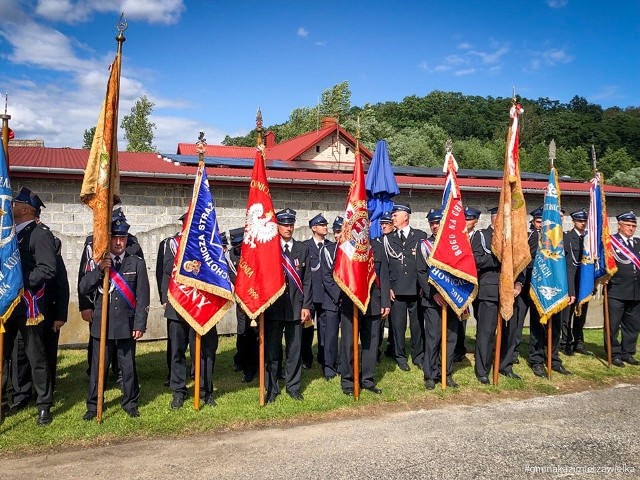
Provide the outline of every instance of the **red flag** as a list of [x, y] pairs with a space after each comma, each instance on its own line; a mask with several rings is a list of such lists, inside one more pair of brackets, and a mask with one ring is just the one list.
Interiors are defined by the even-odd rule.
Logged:
[[369, 220], [365, 187], [364, 171], [359, 150], [356, 150], [354, 170], [345, 210], [343, 228], [335, 258], [333, 276], [335, 281], [345, 293], [364, 314], [366, 312], [370, 298], [370, 288], [376, 277], [374, 266], [373, 253], [371, 249], [369, 234]]
[[8, 136], [9, 140], [14, 139], [15, 137], [14, 131], [10, 128], [8, 128]]
[[238, 265], [235, 286], [235, 295], [239, 304], [251, 319], [255, 319], [271, 305], [284, 292], [285, 286], [284, 274], [281, 263], [281, 249], [276, 220], [265, 170], [263, 152], [265, 148], [261, 145], [257, 150], [250, 184], [246, 215], [244, 239], [241, 249], [241, 255]]

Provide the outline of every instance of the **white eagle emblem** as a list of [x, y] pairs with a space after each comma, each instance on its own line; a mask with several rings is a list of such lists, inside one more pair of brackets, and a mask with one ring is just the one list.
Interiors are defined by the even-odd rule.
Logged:
[[561, 291], [559, 288], [546, 286], [540, 286], [540, 291], [543, 297], [548, 301], [552, 299]]
[[273, 239], [277, 234], [277, 225], [273, 220], [273, 212], [269, 212], [265, 215], [262, 203], [255, 203], [247, 211], [245, 234], [244, 239], [244, 243], [250, 245], [250, 248], [256, 248], [256, 241], [262, 243], [266, 243]]

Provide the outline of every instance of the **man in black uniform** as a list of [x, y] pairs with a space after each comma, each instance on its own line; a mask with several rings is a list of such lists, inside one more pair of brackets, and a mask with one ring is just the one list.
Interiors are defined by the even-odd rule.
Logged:
[[[529, 364], [534, 374], [539, 377], [546, 377], [547, 373], [545, 367], [545, 349], [547, 345], [547, 328], [540, 321], [540, 315], [530, 295], [532, 273], [542, 225], [543, 207], [538, 207], [530, 213], [533, 218], [532, 223], [532, 229], [528, 242], [532, 259], [526, 270], [525, 285], [524, 283], [525, 299], [529, 311], [530, 327], [530, 341]], [[552, 321], [552, 352], [546, 352], [546, 355], [552, 355], [552, 370], [563, 375], [568, 375], [572, 373], [564, 367], [559, 356], [559, 348], [562, 323], [560, 315], [553, 315], [548, 321]], [[569, 279], [574, 277], [568, 272], [569, 296], [575, 297], [572, 284]]]
[[[365, 389], [375, 394], [381, 394], [382, 390], [375, 385], [375, 369], [377, 361], [378, 341], [381, 319], [390, 313], [390, 289], [387, 257], [382, 242], [372, 242], [371, 247], [373, 251], [374, 263], [377, 279], [372, 284], [370, 290], [370, 301], [365, 315], [358, 309], [358, 324], [361, 347], [361, 363], [359, 384]], [[341, 384], [343, 393], [347, 395], [353, 395], [354, 389], [353, 346], [358, 340], [353, 338], [353, 302], [340, 288], [341, 346], [341, 360], [340, 364]]]
[[320, 255], [320, 268], [324, 294], [322, 305], [325, 316], [324, 355], [323, 374], [326, 381], [332, 380], [338, 373], [338, 342], [340, 323], [340, 315], [341, 289], [336, 283], [333, 277], [333, 268], [336, 250], [340, 235], [342, 231], [343, 217], [337, 215], [333, 222], [332, 228], [336, 243], [332, 242], [323, 248]]
[[[498, 207], [490, 208], [491, 218], [490, 226], [477, 232], [472, 241], [472, 246], [478, 274], [478, 293], [474, 307], [477, 324], [475, 359], [475, 373], [479, 382], [486, 385], [490, 384], [489, 373], [492, 368], [494, 360], [495, 336], [498, 318], [499, 306], [499, 292], [500, 262], [491, 250], [495, 220], [497, 215]], [[520, 380], [520, 376], [513, 372], [513, 356], [516, 344], [516, 333], [522, 328], [518, 326], [518, 309], [516, 301], [513, 317], [507, 322], [503, 322], [503, 332], [501, 344], [501, 358], [499, 368], [499, 373], [509, 378]], [[518, 299], [522, 291], [525, 274], [521, 274], [514, 283], [514, 296]]]
[[395, 359], [400, 369], [404, 371], [410, 371], [405, 345], [405, 337], [408, 313], [411, 335], [411, 355], [413, 364], [422, 368], [424, 349], [424, 326], [422, 322], [422, 314], [420, 310], [416, 264], [416, 252], [420, 241], [426, 238], [426, 233], [421, 230], [411, 228], [409, 224], [411, 210], [409, 205], [395, 204], [392, 211], [393, 226], [397, 229], [394, 233], [385, 235], [385, 249], [388, 257], [391, 289], [391, 319], [394, 341]]
[[[57, 356], [60, 330], [67, 320], [69, 299], [70, 294], [66, 267], [61, 254], [61, 241], [54, 236], [56, 251], [56, 274], [54, 279], [47, 281], [44, 294], [45, 302], [43, 326], [43, 339], [47, 355], [47, 363], [54, 393], [55, 389], [57, 370]], [[19, 331], [14, 344], [12, 359], [12, 374], [13, 402], [10, 409], [17, 411], [27, 406], [32, 396], [33, 384], [31, 380], [30, 366], [24, 348], [24, 342]], [[40, 222], [40, 210], [38, 208], [36, 221], [45, 229], [50, 229]]]
[[[635, 358], [636, 346], [640, 329], [640, 241], [633, 236], [637, 227], [637, 219], [632, 210], [621, 214], [616, 217], [618, 221], [618, 232], [611, 237], [616, 262], [618, 269], [615, 275], [608, 281], [608, 306], [610, 326], [612, 362], [615, 366], [624, 367], [625, 362], [632, 365], [639, 365], [640, 361]], [[621, 330], [621, 341], [618, 340], [618, 334]]]
[[[577, 302], [569, 306], [565, 316], [563, 318], [561, 343], [560, 348], [567, 355], [572, 355], [576, 352], [583, 354], [588, 354], [584, 344], [584, 336], [583, 331], [586, 319], [588, 308], [588, 301], [580, 306], [580, 314], [577, 314], [578, 307]], [[570, 231], [565, 233], [564, 240], [568, 263], [570, 261], [575, 273], [573, 285], [575, 292], [578, 292], [580, 281], [580, 266], [582, 261], [584, 242], [584, 237], [586, 233], [586, 227], [588, 216], [587, 212], [583, 209], [570, 213], [575, 227]]]
[[[51, 423], [53, 417], [50, 411], [53, 401], [53, 385], [47, 365], [47, 354], [44, 340], [43, 325], [46, 284], [54, 279], [56, 274], [56, 250], [54, 238], [50, 231], [36, 223], [38, 209], [44, 206], [37, 194], [23, 187], [13, 201], [13, 213], [22, 269], [24, 292], [22, 302], [18, 303], [5, 323], [3, 371], [3, 392], [7, 392], [9, 380], [9, 363], [16, 335], [20, 332], [24, 343], [24, 348], [31, 370], [31, 376], [36, 393], [36, 403], [38, 410], [37, 425], [46, 425]], [[25, 303], [29, 303], [28, 309]], [[5, 393], [3, 400], [7, 398]]]
[[[442, 361], [446, 362], [446, 385], [455, 389], [459, 385], [452, 379], [454, 348], [456, 344], [459, 319], [455, 312], [451, 309], [438, 291], [428, 281], [431, 269], [428, 260], [434, 245], [439, 228], [443, 213], [441, 209], [431, 209], [427, 215], [432, 234], [429, 238], [421, 240], [417, 247], [419, 251], [416, 257], [417, 278], [421, 289], [421, 303], [425, 323], [424, 328], [425, 336], [423, 370], [425, 386], [428, 390], [434, 389], [436, 382], [441, 379], [441, 370]], [[440, 359], [442, 334], [442, 307], [447, 308], [447, 354], [446, 359]]]
[[276, 213], [280, 238], [282, 263], [285, 271], [285, 291], [265, 312], [266, 374], [266, 403], [274, 402], [280, 391], [278, 380], [278, 365], [282, 352], [282, 338], [284, 332], [285, 346], [285, 381], [287, 394], [295, 400], [304, 400], [301, 391], [301, 346], [302, 324], [311, 321], [310, 311], [312, 307], [311, 272], [309, 265], [309, 253], [306, 245], [292, 238], [297, 214], [293, 209], [287, 208]]
[[[78, 284], [78, 301], [80, 313], [83, 320], [89, 323], [92, 321], [94, 300], [93, 296], [84, 295], [80, 293], [79, 288], [80, 283], [84, 275], [96, 267], [93, 257], [93, 236], [91, 233], [85, 240], [82, 255], [80, 259], [77, 286]], [[144, 260], [144, 255], [136, 237], [128, 232], [126, 247], [127, 252], [132, 255], [138, 256]], [[121, 381], [115, 352], [111, 352], [112, 363], [112, 371], [117, 378], [119, 384]], [[115, 207], [112, 213], [112, 221], [119, 219], [126, 222], [126, 218], [121, 207]], [[89, 374], [92, 358], [92, 343], [90, 337], [87, 348], [87, 358], [88, 362], [87, 375]]]
[[[384, 354], [388, 357], [396, 359], [394, 351], [393, 342], [392, 326], [391, 324], [390, 315], [382, 318], [380, 322], [379, 345], [378, 361], [379, 361], [383, 352], [382, 350], [385, 322], [387, 326], [387, 345]], [[393, 233], [395, 230], [392, 219], [392, 215], [390, 211], [386, 211], [381, 215], [380, 224], [383, 235], [372, 240], [381, 243], [384, 247], [384, 239], [385, 235]]]
[[[313, 308], [311, 312], [312, 319], [315, 319], [315, 324], [317, 329], [318, 347], [317, 361], [322, 366], [324, 363], [324, 349], [325, 315], [322, 305], [324, 295], [324, 291], [322, 283], [322, 274], [320, 270], [320, 257], [322, 248], [332, 243], [326, 239], [328, 232], [328, 222], [320, 212], [309, 221], [309, 227], [312, 231], [312, 237], [302, 242], [308, 246], [312, 283]], [[307, 328], [303, 328], [301, 353], [303, 368], [307, 369], [311, 368], [313, 361], [313, 354], [312, 349], [314, 329], [312, 325]]]
[[[457, 336], [457, 340], [454, 351], [453, 362], [460, 362], [464, 360], [467, 350], [465, 344], [467, 320], [465, 315], [458, 324]], [[477, 232], [475, 228], [481, 214], [480, 210], [470, 207], [465, 207], [466, 230], [471, 243], [474, 236]], [[477, 316], [477, 300], [472, 301], [474, 316]]]
[[[259, 350], [257, 329], [251, 325], [251, 320], [237, 302], [236, 305], [237, 329], [236, 345], [238, 361], [237, 362], [243, 372], [242, 382], [247, 383], [252, 382], [257, 373]], [[231, 282], [234, 283], [237, 275], [237, 268], [240, 258], [241, 252], [241, 248], [244, 238], [244, 227], [229, 230], [231, 246], [229, 253], [229, 271]]]
[[105, 365], [109, 365], [109, 355], [114, 351], [118, 358], [118, 364], [122, 373], [122, 397], [121, 406], [130, 417], [138, 417], [139, 386], [135, 359], [136, 341], [143, 337], [146, 328], [150, 299], [150, 290], [146, 266], [142, 258], [128, 253], [126, 249], [129, 226], [124, 220], [116, 219], [111, 225], [110, 255], [100, 261], [94, 269], [83, 276], [79, 286], [80, 293], [84, 295], [93, 295], [95, 299], [91, 325], [92, 359], [87, 400], [87, 410], [83, 417], [84, 420], [92, 420], [96, 415], [98, 397], [98, 371], [100, 351], [101, 319], [103, 296], [102, 286], [106, 268], [109, 268], [109, 276], [107, 342]]

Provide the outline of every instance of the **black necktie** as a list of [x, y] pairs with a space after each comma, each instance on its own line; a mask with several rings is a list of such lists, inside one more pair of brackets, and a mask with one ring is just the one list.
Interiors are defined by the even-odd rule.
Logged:
[[285, 255], [290, 258], [290, 252], [289, 245], [286, 243], [285, 242], [284, 249]]
[[115, 256], [114, 261], [114, 267], [117, 272], [119, 272], [121, 267], [121, 261], [120, 256]]
[[402, 244], [403, 246], [404, 244], [406, 239], [403, 231], [401, 229], [399, 235], [400, 236], [400, 240]]
[[318, 242], [318, 249], [321, 249], [323, 245], [323, 242]]

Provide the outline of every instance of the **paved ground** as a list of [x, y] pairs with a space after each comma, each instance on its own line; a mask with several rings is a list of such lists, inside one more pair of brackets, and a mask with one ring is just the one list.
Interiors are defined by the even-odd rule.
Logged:
[[0, 479], [85, 479], [89, 478], [150, 479], [194, 478], [201, 479], [392, 479], [438, 478], [455, 479], [582, 478], [631, 479], [640, 478], [640, 412], [640, 386], [620, 385], [609, 389], [477, 406], [454, 406], [442, 409], [388, 414], [377, 418], [346, 420], [291, 427], [256, 430], [174, 439], [149, 440], [105, 447], [1, 460]]

